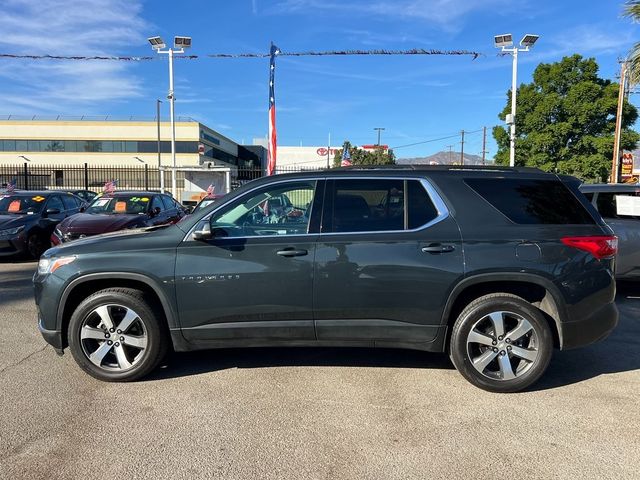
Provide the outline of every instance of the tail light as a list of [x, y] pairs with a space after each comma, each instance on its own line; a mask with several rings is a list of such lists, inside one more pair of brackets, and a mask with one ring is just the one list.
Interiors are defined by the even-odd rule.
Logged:
[[610, 236], [579, 236], [565, 237], [561, 238], [562, 243], [568, 246], [576, 248], [591, 253], [596, 259], [610, 258], [616, 255], [618, 248], [618, 238], [612, 235]]

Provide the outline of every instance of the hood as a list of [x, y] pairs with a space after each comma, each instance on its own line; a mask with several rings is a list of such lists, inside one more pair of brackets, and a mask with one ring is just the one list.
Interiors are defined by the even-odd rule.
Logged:
[[93, 214], [79, 213], [67, 218], [58, 225], [58, 229], [63, 233], [76, 233], [88, 235], [93, 235], [121, 230], [127, 228], [134, 226], [142, 226], [147, 217], [143, 215], [109, 214]]
[[29, 219], [37, 217], [37, 215], [23, 215], [7, 214], [5, 215], [0, 215], [0, 230], [15, 228], [26, 224]]

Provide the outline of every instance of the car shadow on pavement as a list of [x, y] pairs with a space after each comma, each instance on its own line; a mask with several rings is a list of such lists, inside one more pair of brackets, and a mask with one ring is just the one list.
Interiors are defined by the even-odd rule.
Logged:
[[13, 260], [10, 262], [0, 260], [0, 309], [6, 302], [13, 301], [22, 301], [33, 298], [33, 293], [32, 278], [37, 268], [37, 263], [32, 260], [17, 261]]
[[164, 366], [148, 376], [145, 380], [159, 380], [193, 375], [235, 368], [300, 367], [365, 367], [454, 369], [447, 355], [439, 353], [428, 353], [420, 351], [381, 348], [295, 347], [275, 348], [245, 348], [202, 351], [172, 354]]

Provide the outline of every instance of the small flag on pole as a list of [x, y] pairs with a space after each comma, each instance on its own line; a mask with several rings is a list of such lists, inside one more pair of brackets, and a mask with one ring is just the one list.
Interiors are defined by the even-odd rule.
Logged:
[[116, 188], [117, 182], [117, 180], [113, 180], [105, 182], [103, 189], [103, 193], [106, 194], [110, 194], [114, 193]]
[[271, 42], [270, 57], [269, 93], [269, 113], [268, 152], [267, 157], [268, 161], [267, 168], [267, 175], [271, 175], [275, 173], [276, 165], [277, 136], [276, 129], [276, 118], [275, 95], [275, 85], [274, 81], [275, 75], [275, 58], [281, 51]]
[[211, 184], [210, 184], [207, 189], [206, 192], [206, 196], [207, 198], [211, 198], [214, 197], [215, 193], [214, 195], [215, 187]]
[[342, 167], [352, 166], [352, 163], [348, 146], [349, 145], [345, 142], [343, 148], [341, 164]]
[[14, 193], [16, 188], [17, 181], [15, 178], [11, 181], [9, 181], [6, 187], [6, 192], [9, 193]]

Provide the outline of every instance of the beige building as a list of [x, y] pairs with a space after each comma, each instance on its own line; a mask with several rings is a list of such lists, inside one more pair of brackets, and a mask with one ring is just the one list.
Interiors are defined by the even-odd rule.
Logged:
[[[0, 164], [19, 164], [27, 161], [39, 165], [79, 166], [86, 163], [92, 166], [140, 166], [145, 163], [152, 167], [158, 167], [158, 125], [156, 121], [69, 120], [62, 119], [48, 120], [15, 120], [10, 117], [6, 120], [0, 120]], [[176, 142], [176, 164], [180, 167], [194, 167], [210, 164], [220, 166], [261, 167], [259, 156], [228, 138], [196, 121], [189, 120], [175, 122]], [[160, 161], [162, 166], [172, 166], [170, 122], [160, 122]]]

